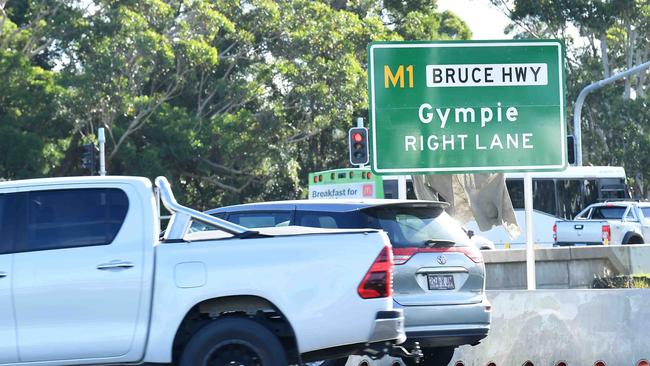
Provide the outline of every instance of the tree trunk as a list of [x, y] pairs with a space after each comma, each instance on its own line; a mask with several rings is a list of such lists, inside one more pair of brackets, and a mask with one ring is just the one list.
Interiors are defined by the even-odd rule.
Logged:
[[[635, 29], [632, 29], [631, 22], [628, 18], [627, 23], [627, 38], [625, 54], [626, 56], [626, 63], [627, 69], [631, 69], [634, 65], [634, 55], [637, 33]], [[631, 99], [631, 87], [632, 89], [631, 77], [627, 77], [625, 80], [625, 84], [624, 99]]]
[[[636, 90], [636, 94], [638, 98], [645, 98], [646, 92], [645, 84], [646, 84], [648, 70], [644, 70], [644, 71], [637, 75], [637, 84], [635, 90]], [[637, 52], [637, 65], [650, 61], [649, 59], [650, 53], [650, 44], [647, 44], [643, 53]]]
[[604, 73], [604, 77], [607, 78], [611, 76], [609, 61], [608, 52], [608, 48], [606, 40], [606, 34], [604, 30], [600, 35], [600, 41], [601, 59], [603, 67]]

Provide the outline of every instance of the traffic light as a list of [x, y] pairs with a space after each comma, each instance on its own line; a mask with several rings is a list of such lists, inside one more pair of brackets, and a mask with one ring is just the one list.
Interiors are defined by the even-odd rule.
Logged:
[[354, 127], [349, 130], [349, 135], [348, 142], [349, 140], [350, 160], [351, 164], [356, 165], [366, 165], [369, 161], [368, 134], [368, 130], [363, 127]]
[[91, 144], [87, 144], [83, 145], [83, 155], [82, 160], [83, 164], [82, 164], [85, 169], [89, 169], [91, 173], [91, 175], [94, 175], [95, 169], [95, 148], [94, 144], [90, 143]]
[[575, 165], [576, 161], [575, 139], [573, 135], [568, 135], [567, 138], [567, 146], [568, 164], [573, 165]]

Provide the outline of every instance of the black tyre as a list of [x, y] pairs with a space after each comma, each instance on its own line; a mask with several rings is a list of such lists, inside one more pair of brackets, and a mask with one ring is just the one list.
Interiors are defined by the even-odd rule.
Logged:
[[428, 348], [422, 349], [423, 357], [417, 365], [413, 359], [403, 359], [403, 362], [408, 366], [446, 366], [450, 363], [453, 358], [455, 347], [442, 347], [440, 348]]
[[311, 362], [306, 363], [307, 366], [345, 366], [347, 362], [347, 356], [346, 358], [342, 358], [338, 359], [321, 361]]
[[346, 358], [342, 358], [333, 360], [328, 360], [323, 362], [321, 366], [345, 366], [348, 360], [347, 356]]
[[644, 244], [644, 239], [637, 235], [633, 235], [635, 236], [632, 236], [625, 241], [625, 244]]
[[284, 349], [278, 338], [269, 330], [255, 321], [245, 318], [226, 318], [216, 320], [200, 329], [190, 340], [183, 351], [178, 366], [284, 366], [288, 365], [286, 354]]

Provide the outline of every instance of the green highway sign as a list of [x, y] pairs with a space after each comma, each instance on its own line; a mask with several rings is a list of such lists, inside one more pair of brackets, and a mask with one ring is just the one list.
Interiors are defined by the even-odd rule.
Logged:
[[377, 174], [492, 172], [503, 171], [541, 171], [562, 170], [566, 168], [566, 136], [564, 90], [564, 52], [562, 42], [554, 40], [532, 41], [409, 42], [378, 42], [370, 44], [368, 48], [371, 149], [371, 168]]

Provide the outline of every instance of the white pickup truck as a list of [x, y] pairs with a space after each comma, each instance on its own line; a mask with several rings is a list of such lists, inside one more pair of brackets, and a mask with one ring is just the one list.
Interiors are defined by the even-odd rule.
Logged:
[[633, 244], [642, 244], [646, 242], [646, 238], [650, 238], [650, 203], [630, 201], [618, 201], [592, 204], [577, 215], [574, 220], [557, 221], [554, 227], [555, 246], [578, 245], [610, 245]]
[[[337, 230], [282, 228], [277, 230], [253, 231], [178, 205], [165, 178], [157, 178], [155, 190], [148, 178], [108, 177], [52, 178], [0, 183], [0, 365], [63, 365], [169, 363], [185, 366], [263, 365], [282, 366], [358, 353], [378, 354], [394, 343], [404, 342], [403, 313], [392, 309], [391, 286], [392, 255], [386, 235], [374, 230]], [[221, 229], [208, 237], [193, 238], [187, 231], [193, 220]], [[161, 239], [157, 195], [173, 216]]]

